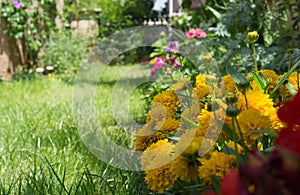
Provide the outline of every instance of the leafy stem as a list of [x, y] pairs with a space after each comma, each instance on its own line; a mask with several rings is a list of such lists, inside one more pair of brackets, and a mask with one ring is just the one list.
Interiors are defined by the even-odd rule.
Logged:
[[255, 68], [256, 74], [258, 71], [257, 58], [256, 54], [256, 50], [253, 42], [252, 45], [251, 43], [253, 53], [253, 57]]

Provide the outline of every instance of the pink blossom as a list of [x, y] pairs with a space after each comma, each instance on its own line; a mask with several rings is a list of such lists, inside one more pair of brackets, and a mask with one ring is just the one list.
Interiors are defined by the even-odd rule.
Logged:
[[166, 59], [165, 59], [161, 57], [156, 57], [154, 60], [156, 64], [157, 65], [154, 65], [151, 69], [151, 73], [155, 73], [157, 69], [161, 68], [166, 62]]
[[156, 57], [155, 60], [156, 64], [160, 64], [158, 65], [163, 66], [165, 63], [166, 62], [164, 58], [160, 57]]
[[197, 39], [198, 37], [198, 39], [201, 38], [206, 38], [206, 34], [203, 30], [199, 28], [199, 30], [197, 30], [195, 35]]
[[206, 38], [206, 33], [203, 29], [199, 28], [192, 28], [194, 29], [190, 29], [187, 33], [187, 38], [190, 39], [194, 37], [198, 38], [198, 39], [202, 38]]
[[193, 38], [196, 31], [194, 28], [192, 29], [191, 29], [186, 33], [188, 34], [186, 34], [188, 39], [189, 39]]
[[158, 64], [154, 65], [150, 70], [151, 70], [151, 73], [155, 73], [157, 69], [161, 68], [163, 65], [164, 64]]
[[14, 0], [13, 3], [15, 8], [19, 10], [20, 9], [23, 7], [23, 3], [18, 1], [19, 0]]
[[178, 60], [177, 59], [176, 60], [177, 56], [173, 56], [170, 63], [171, 66], [176, 65], [177, 67], [181, 67], [182, 66]]

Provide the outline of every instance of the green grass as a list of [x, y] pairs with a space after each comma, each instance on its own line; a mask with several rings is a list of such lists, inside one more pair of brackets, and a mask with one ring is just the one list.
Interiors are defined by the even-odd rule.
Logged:
[[[22, 81], [7, 83], [0, 83], [0, 194], [148, 194], [149, 192], [143, 180], [143, 174], [139, 172], [124, 171], [110, 166], [97, 159], [84, 145], [78, 134], [72, 107], [72, 100], [73, 86], [62, 82], [45, 78], [29, 81]], [[115, 121], [109, 108], [111, 104], [110, 97], [115, 82], [120, 74], [131, 66], [118, 67], [109, 67], [101, 76], [101, 81], [97, 87], [96, 100], [96, 108], [100, 110], [104, 108], [108, 108], [105, 112], [101, 111], [97, 116], [106, 129], [108, 133], [117, 143], [126, 147], [132, 147], [134, 142]], [[138, 98], [140, 94], [136, 90], [132, 95], [130, 113], [133, 118], [140, 119], [143, 115], [143, 102]]]

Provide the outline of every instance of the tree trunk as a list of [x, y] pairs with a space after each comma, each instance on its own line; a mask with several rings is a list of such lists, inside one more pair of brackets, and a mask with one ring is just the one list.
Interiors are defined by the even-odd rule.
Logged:
[[10, 76], [15, 73], [17, 68], [21, 63], [21, 57], [19, 48], [15, 39], [8, 37], [4, 32], [4, 30], [6, 26], [6, 21], [2, 18], [0, 18], [0, 79], [4, 80], [8, 80], [12, 77]]

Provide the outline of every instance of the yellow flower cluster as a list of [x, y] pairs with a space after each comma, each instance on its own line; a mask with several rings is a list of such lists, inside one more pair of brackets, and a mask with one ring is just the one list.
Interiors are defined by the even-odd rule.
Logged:
[[[176, 92], [186, 90], [190, 84], [188, 79], [184, 79], [173, 85], [170, 89], [155, 96], [151, 104], [151, 108], [146, 117], [146, 125], [139, 130], [136, 139], [136, 149], [143, 152], [141, 163], [146, 175], [145, 180], [151, 190], [161, 193], [172, 188], [175, 181], [179, 180], [187, 182], [198, 180], [211, 187], [212, 183], [212, 176], [217, 179], [222, 180], [225, 174], [232, 169], [236, 168], [239, 163], [237, 155], [244, 155], [250, 147], [262, 148], [261, 138], [268, 132], [279, 133], [286, 125], [281, 122], [277, 116], [277, 112], [279, 104], [272, 99], [270, 94], [283, 76], [271, 70], [260, 70], [257, 74], [263, 76], [268, 88], [264, 90], [261, 90], [255, 79], [250, 76], [247, 77], [250, 85], [241, 90], [230, 75], [223, 76], [224, 91], [222, 92], [218, 89], [214, 90], [217, 86], [213, 77], [205, 75], [197, 75], [194, 87], [190, 95], [192, 100], [188, 106], [182, 106]], [[298, 91], [297, 75], [292, 73], [287, 81]], [[224, 94], [230, 94], [230, 100], [224, 97]], [[227, 130], [223, 129], [223, 121], [226, 124]], [[281, 87], [278, 93], [282, 93]], [[230, 109], [231, 113], [225, 112]], [[291, 92], [283, 91], [287, 94]], [[234, 154], [231, 152], [237, 150]]]
[[199, 168], [200, 178], [205, 184], [212, 185], [211, 177], [212, 175], [218, 179], [222, 180], [224, 178], [225, 174], [229, 172], [232, 169], [236, 167], [236, 163], [235, 165], [236, 160], [234, 155], [229, 154], [225, 154], [221, 152], [213, 151], [215, 152], [212, 152], [210, 157], [209, 159], [203, 158], [199, 158], [201, 165]]

